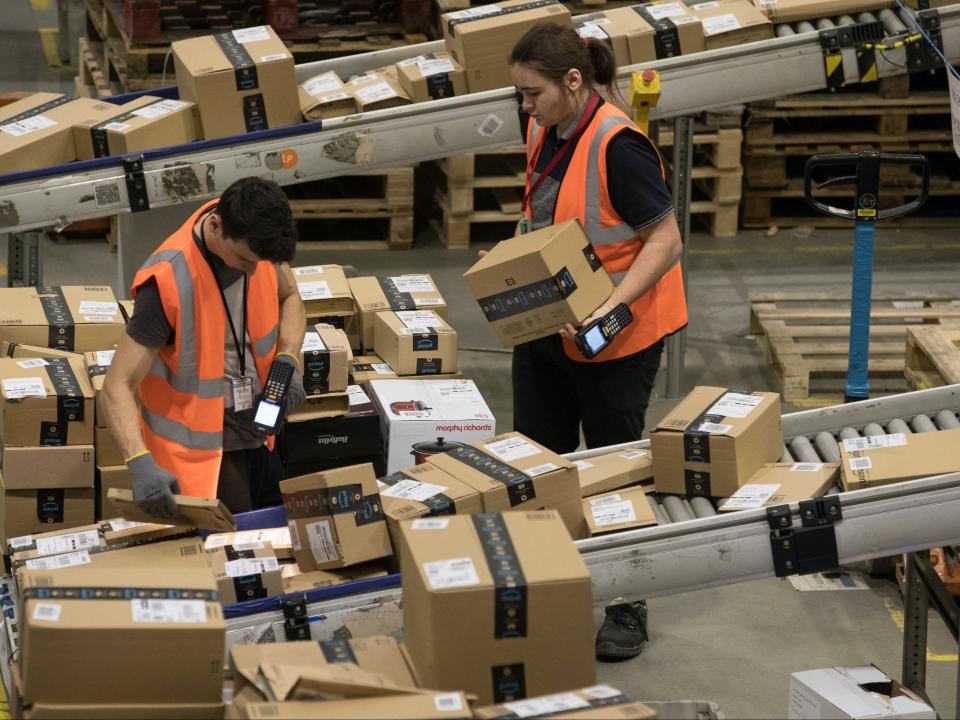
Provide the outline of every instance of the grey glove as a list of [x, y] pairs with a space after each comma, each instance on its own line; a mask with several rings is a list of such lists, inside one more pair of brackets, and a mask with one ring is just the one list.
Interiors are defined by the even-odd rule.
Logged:
[[285, 354], [275, 356], [274, 362], [285, 363], [294, 366], [294, 372], [285, 400], [283, 417], [286, 418], [299, 407], [305, 398], [305, 391], [303, 385], [303, 379], [302, 372], [296, 360], [292, 356]]
[[179, 493], [179, 486], [176, 477], [157, 465], [151, 453], [145, 453], [130, 460], [127, 464], [132, 480], [134, 500], [141, 510], [162, 520], [171, 520], [178, 516], [179, 512], [173, 496]]

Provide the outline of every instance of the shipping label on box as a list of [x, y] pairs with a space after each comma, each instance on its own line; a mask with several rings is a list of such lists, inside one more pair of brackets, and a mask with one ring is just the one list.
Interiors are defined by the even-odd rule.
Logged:
[[400, 84], [413, 102], [422, 102], [467, 94], [467, 87], [465, 73], [458, 63], [446, 52], [438, 52], [418, 56], [401, 61], [396, 64]]
[[400, 376], [431, 376], [457, 372], [457, 332], [432, 310], [416, 310], [411, 311], [389, 311], [377, 313], [375, 320], [374, 347], [377, 354]]
[[349, 115], [355, 112], [354, 99], [336, 73], [331, 71], [310, 78], [298, 86], [300, 106], [304, 119], [312, 121]]
[[424, 274], [410, 274], [393, 276], [349, 278], [348, 283], [360, 315], [360, 326], [361, 344], [365, 351], [372, 352], [374, 347], [375, 317], [378, 312], [390, 310], [397, 311], [409, 311], [421, 309], [429, 309], [445, 320], [448, 316], [446, 304], [430, 275]]
[[362, 385], [370, 380], [383, 379], [394, 379], [399, 377], [394, 370], [377, 355], [370, 354], [355, 357], [351, 364], [350, 375], [350, 379], [353, 384]]
[[206, 560], [217, 582], [219, 599], [222, 604], [230, 604], [280, 595], [283, 591], [281, 568], [269, 543], [258, 542], [249, 544], [235, 545], [225, 545], [214, 548], [205, 553]]
[[359, 113], [396, 107], [410, 103], [410, 98], [399, 83], [397, 79], [386, 74], [369, 72], [350, 80], [346, 86], [349, 93], [354, 97], [355, 111]]
[[828, 463], [800, 463], [766, 464], [730, 497], [718, 503], [718, 511], [723, 512], [752, 509], [796, 502], [824, 495], [839, 479], [839, 465]]
[[845, 490], [854, 490], [960, 471], [960, 457], [955, 450], [960, 445], [960, 429], [950, 429], [932, 433], [905, 434], [901, 433], [847, 439], [840, 442], [842, 482]]
[[699, 19], [702, 25], [706, 50], [710, 50], [773, 38], [774, 34], [772, 22], [748, 0], [726, 0], [722, 2], [712, 1], [689, 5], [689, 13]]
[[656, 517], [646, 495], [646, 488], [626, 488], [616, 492], [583, 499], [583, 511], [591, 537], [604, 533], [657, 525]]

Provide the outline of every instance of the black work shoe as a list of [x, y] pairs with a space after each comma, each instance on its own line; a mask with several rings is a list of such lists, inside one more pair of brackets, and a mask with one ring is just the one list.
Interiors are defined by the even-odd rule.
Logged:
[[647, 625], [647, 606], [645, 600], [632, 603], [621, 603], [607, 606], [605, 610], [605, 620], [596, 637], [596, 655], [600, 661], [612, 661], [632, 658], [637, 656], [642, 652], [643, 646], [648, 640]]

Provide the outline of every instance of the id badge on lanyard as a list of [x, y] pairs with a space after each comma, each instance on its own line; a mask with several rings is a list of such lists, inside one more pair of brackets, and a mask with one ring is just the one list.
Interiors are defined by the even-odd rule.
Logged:
[[231, 381], [234, 405], [234, 411], [238, 412], [251, 409], [253, 408], [254, 402], [253, 382], [251, 377], [242, 377], [240, 378], [232, 378]]

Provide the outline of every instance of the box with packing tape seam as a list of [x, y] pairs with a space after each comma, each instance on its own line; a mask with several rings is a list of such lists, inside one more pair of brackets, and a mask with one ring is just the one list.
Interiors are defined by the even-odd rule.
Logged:
[[306, 329], [301, 350], [301, 363], [304, 391], [307, 396], [321, 395], [326, 393], [346, 391], [348, 384], [348, 367], [352, 354], [347, 336], [343, 331], [324, 324], [318, 324]]
[[396, 64], [400, 83], [406, 93], [414, 103], [464, 95], [467, 91], [465, 72], [447, 52], [437, 52], [418, 56], [401, 61]]
[[688, 9], [689, 13], [700, 20], [702, 24], [706, 51], [774, 38], [773, 23], [748, 0], [707, 0], [709, 1], [690, 5]]
[[457, 357], [458, 333], [432, 310], [415, 310], [411, 311], [386, 311], [377, 313], [375, 319], [374, 350], [399, 376], [433, 376], [457, 373]]
[[651, 452], [646, 449], [630, 448], [594, 456], [586, 459], [573, 461], [578, 469], [580, 487], [584, 497], [590, 496], [641, 483], [646, 483], [653, 480], [653, 468]]
[[839, 465], [830, 463], [798, 463], [778, 463], [766, 464], [730, 497], [718, 503], [718, 512], [728, 512], [786, 504], [823, 496], [839, 479]]
[[446, 321], [448, 317], [447, 305], [430, 275], [426, 274], [410, 274], [404, 275], [348, 278], [348, 284], [360, 314], [360, 328], [361, 344], [365, 351], [374, 351], [375, 314], [382, 311], [430, 309]]
[[258, 542], [242, 545], [223, 545], [207, 551], [203, 554], [217, 583], [219, 600], [223, 605], [231, 604], [280, 595], [284, 592], [282, 583], [281, 570], [276, 557], [269, 543]]
[[907, 434], [901, 433], [847, 439], [840, 442], [842, 483], [845, 490], [854, 490], [960, 471], [960, 455], [955, 451], [960, 445], [960, 429], [949, 429], [936, 432]]
[[144, 95], [122, 105], [115, 106], [115, 114], [107, 119], [74, 125], [73, 130], [78, 159], [85, 160], [189, 143], [202, 138], [198, 108], [193, 102]]

